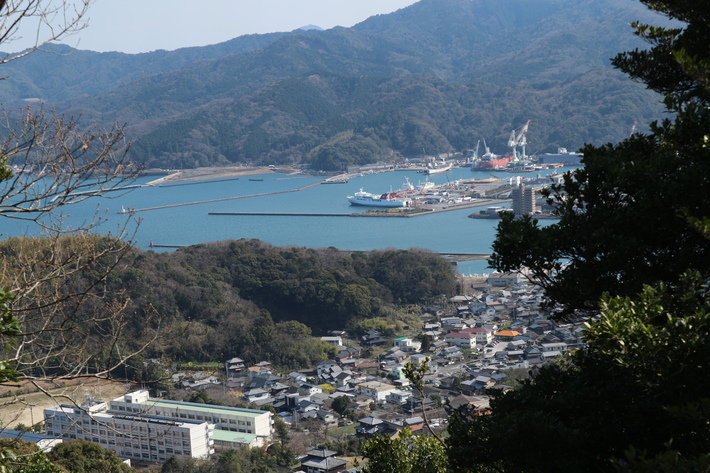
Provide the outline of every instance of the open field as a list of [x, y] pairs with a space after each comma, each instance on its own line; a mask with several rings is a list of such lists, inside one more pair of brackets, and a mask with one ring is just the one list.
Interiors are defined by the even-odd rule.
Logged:
[[27, 426], [43, 421], [43, 409], [61, 403], [82, 403], [87, 396], [100, 400], [108, 400], [121, 396], [130, 390], [130, 386], [122, 383], [103, 380], [77, 380], [64, 382], [61, 387], [47, 383], [41, 386], [47, 393], [38, 390], [27, 382], [19, 386], [3, 387], [0, 392], [4, 397], [0, 398], [0, 427], [13, 429], [17, 424], [23, 424]]

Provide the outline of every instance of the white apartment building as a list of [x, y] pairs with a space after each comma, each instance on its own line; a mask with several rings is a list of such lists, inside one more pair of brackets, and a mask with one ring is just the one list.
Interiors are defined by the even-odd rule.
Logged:
[[107, 449], [114, 450], [119, 457], [137, 460], [163, 462], [172, 456], [180, 458], [192, 457], [203, 458], [214, 452], [212, 436], [214, 425], [206, 422], [187, 421], [183, 422], [167, 420], [156, 416], [136, 415], [118, 415], [107, 412], [108, 404], [104, 402], [89, 406], [79, 407], [71, 405], [58, 405], [44, 410], [46, 434], [67, 440], [79, 439], [96, 443]]
[[[272, 437], [272, 424], [271, 413], [267, 411], [220, 406], [149, 398], [148, 392], [143, 390], [127, 394], [110, 402], [110, 409], [114, 411], [132, 413], [143, 413], [180, 420], [206, 421], [214, 424], [216, 430], [245, 434], [249, 434], [254, 436], [248, 444], [239, 446], [261, 447], [269, 444]], [[248, 436], [242, 435], [236, 437], [251, 438]]]
[[149, 398], [148, 391], [137, 391], [110, 401], [79, 407], [68, 405], [55, 406], [44, 411], [47, 434], [68, 440], [77, 438], [94, 442], [117, 452], [120, 457], [161, 462], [174, 455], [178, 457], [204, 457], [219, 450], [266, 446], [270, 443], [272, 436], [271, 412]]
[[563, 342], [559, 342], [555, 343], [541, 343], [541, 350], [543, 353], [552, 352], [558, 352], [563, 353], [568, 351], [568, 345]]

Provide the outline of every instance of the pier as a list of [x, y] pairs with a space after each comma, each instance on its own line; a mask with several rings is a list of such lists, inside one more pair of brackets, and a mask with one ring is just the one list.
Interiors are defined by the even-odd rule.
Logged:
[[248, 216], [282, 216], [315, 217], [348, 217], [355, 216], [358, 214], [340, 213], [284, 213], [262, 212], [208, 212], [208, 215]]
[[482, 199], [480, 200], [456, 204], [448, 204], [444, 205], [440, 204], [417, 207], [380, 210], [370, 210], [362, 212], [344, 213], [310, 213], [294, 212], [290, 213], [280, 212], [208, 212], [208, 215], [221, 216], [287, 216], [310, 217], [365, 217], [388, 218], [408, 218], [450, 211], [454, 211], [469, 208], [490, 206], [490, 205], [510, 202], [510, 199]]
[[[220, 178], [208, 180], [190, 181], [183, 181], [171, 183], [159, 184], [153, 185], [153, 187], [171, 187], [193, 185], [198, 185], [217, 182], [221, 182], [239, 180], [239, 176], [234, 178]], [[147, 188], [148, 184], [145, 185]]]
[[188, 245], [174, 245], [158, 244], [154, 244], [152, 240], [151, 240], [149, 244], [150, 249], [151, 248], [165, 248], [174, 249], [186, 247]]
[[480, 260], [484, 260], [490, 258], [490, 254], [463, 253], [455, 253], [439, 252], [438, 254], [445, 257], [449, 257], [453, 261], [463, 261]]

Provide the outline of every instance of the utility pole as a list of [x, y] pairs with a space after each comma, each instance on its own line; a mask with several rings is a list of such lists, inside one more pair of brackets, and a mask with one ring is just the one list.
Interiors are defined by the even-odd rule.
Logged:
[[28, 406], [30, 410], [31, 418], [31, 428], [34, 428], [34, 424], [33, 409], [35, 407], [36, 403], [29, 403]]

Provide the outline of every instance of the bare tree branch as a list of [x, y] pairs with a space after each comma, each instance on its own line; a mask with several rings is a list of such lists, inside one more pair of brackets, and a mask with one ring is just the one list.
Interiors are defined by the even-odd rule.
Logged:
[[13, 53], [0, 53], [0, 65], [26, 56], [35, 51], [40, 50], [50, 42], [61, 41], [87, 27], [86, 16], [92, 0], [2, 0], [0, 4], [0, 42], [6, 50], [14, 42], [24, 39], [24, 35], [32, 35], [30, 45], [22, 51]]

